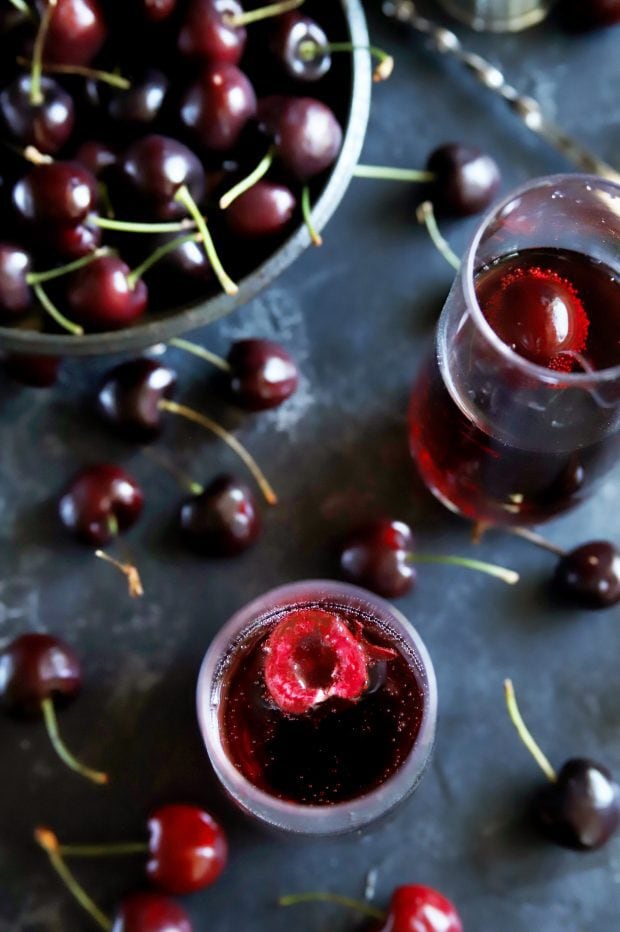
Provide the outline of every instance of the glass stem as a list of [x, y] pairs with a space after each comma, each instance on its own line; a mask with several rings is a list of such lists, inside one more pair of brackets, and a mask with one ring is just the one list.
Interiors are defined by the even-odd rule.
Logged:
[[302, 189], [301, 202], [301, 206], [303, 218], [312, 242], [316, 246], [321, 246], [323, 242], [321, 235], [315, 229], [312, 218], [312, 211], [309, 188], [306, 184]]
[[557, 774], [546, 756], [542, 751], [523, 720], [518, 707], [512, 682], [509, 678], [504, 681], [504, 690], [506, 703], [509, 715], [521, 740], [545, 774], [549, 781], [553, 783], [557, 782]]
[[277, 502], [277, 496], [253, 457], [233, 435], [212, 419], [182, 404], [166, 399], [161, 399], [158, 404], [161, 409], [185, 418], [213, 433], [221, 439], [239, 456], [255, 479], [267, 503], [274, 506]]
[[420, 223], [425, 225], [431, 239], [437, 249], [451, 266], [457, 271], [460, 269], [461, 262], [439, 230], [436, 219], [433, 206], [430, 201], [424, 201], [418, 208], [416, 214], [417, 218]]
[[437, 555], [422, 553], [412, 552], [407, 555], [407, 561], [411, 563], [443, 564], [457, 566], [481, 572], [499, 579], [510, 585], [516, 584], [519, 580], [519, 574], [515, 571], [500, 566], [475, 559], [454, 555]]
[[57, 4], [57, 0], [47, 0], [44, 10], [42, 14], [33, 47], [31, 74], [30, 97], [30, 103], [34, 106], [38, 106], [42, 104], [44, 99], [41, 87], [42, 69], [43, 51], [46, 37], [53, 13]]
[[362, 901], [359, 901], [342, 895], [325, 892], [311, 892], [307, 893], [285, 895], [278, 898], [278, 905], [284, 907], [296, 905], [308, 902], [323, 902], [334, 903], [354, 910], [366, 916], [379, 920], [385, 920], [387, 916], [385, 912]]
[[41, 703], [41, 707], [47, 731], [51, 742], [57, 754], [68, 767], [96, 784], [106, 784], [109, 779], [107, 774], [87, 767], [77, 760], [67, 748], [60, 736], [52, 698], [44, 698]]
[[219, 205], [220, 209], [225, 210], [240, 196], [251, 188], [262, 178], [266, 175], [273, 162], [275, 151], [274, 147], [272, 146], [251, 173], [241, 180], [220, 198]]
[[190, 341], [180, 338], [173, 338], [168, 341], [168, 345], [182, 350], [198, 357], [210, 363], [226, 373], [230, 373], [232, 368], [228, 361], [205, 348]]
[[62, 328], [75, 335], [80, 335], [84, 332], [82, 327], [66, 318], [51, 301], [40, 284], [35, 282], [32, 286], [35, 294], [39, 302], [43, 308], [58, 324]]
[[221, 286], [225, 293], [233, 297], [238, 291], [238, 286], [228, 275], [224, 269], [219, 258], [205, 219], [202, 215], [188, 188], [183, 184], [175, 194], [175, 200], [183, 204], [186, 208], [195, 222], [201, 236], [204, 249]]

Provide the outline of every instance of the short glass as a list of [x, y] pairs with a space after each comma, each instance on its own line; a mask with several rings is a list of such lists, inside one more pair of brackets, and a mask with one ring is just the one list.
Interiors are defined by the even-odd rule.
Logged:
[[[420, 637], [402, 614], [382, 599], [362, 589], [342, 583], [318, 580], [293, 583], [273, 590], [258, 598], [236, 613], [219, 632], [206, 653], [199, 676], [197, 690], [198, 718], [208, 754], [216, 774], [230, 797], [246, 813], [272, 827], [294, 833], [325, 836], [356, 830], [382, 817], [415, 790], [428, 763], [434, 742], [437, 710], [437, 687], [432, 662]], [[251, 670], [257, 648], [280, 621], [300, 609], [330, 612], [346, 620], [352, 631], [364, 629], [374, 639], [398, 652], [400, 670], [404, 669], [416, 689], [402, 693], [403, 709], [412, 711], [398, 722], [403, 735], [409, 726], [414, 735], [411, 747], [392, 773], [368, 791], [339, 802], [311, 804], [280, 796], [251, 780], [234, 759], [227, 731], [233, 708], [228, 704], [242, 701], [243, 687], [239, 683], [249, 665]], [[266, 730], [263, 720], [265, 697], [261, 692], [256, 698], [258, 719], [248, 733], [243, 732], [245, 745], [264, 742]], [[356, 713], [354, 701], [337, 700], [329, 710], [325, 702], [325, 716]], [[282, 762], [293, 771], [298, 762], [285, 737], [278, 745], [277, 753], [290, 757]], [[367, 688], [371, 703], [379, 702], [380, 687], [370, 679]], [[294, 717], [282, 715], [285, 727], [297, 727]], [[386, 736], [379, 734], [365, 734], [364, 741], [381, 740]], [[368, 698], [362, 695], [358, 707], [361, 713]], [[267, 704], [267, 717], [273, 716], [273, 709]], [[332, 752], [338, 755], [340, 748], [336, 741]], [[369, 764], [367, 759], [360, 761], [360, 770]], [[356, 746], [345, 740], [349, 752]], [[255, 677], [247, 680], [254, 689]]]
[[[449, 508], [475, 521], [504, 525], [524, 525], [540, 523], [583, 502], [618, 459], [620, 451], [620, 187], [597, 176], [559, 175], [534, 180], [511, 193], [488, 214], [475, 233], [438, 322], [436, 351], [422, 368], [412, 391], [409, 414], [410, 447], [424, 484]], [[553, 369], [527, 359], [502, 340], [488, 321], [489, 308], [502, 307], [503, 268], [513, 276], [533, 276], [549, 283], [559, 282], [563, 294], [574, 294], [585, 315], [587, 342], [559, 355]], [[557, 334], [570, 348], [570, 327], [560, 319]], [[521, 305], [510, 309], [521, 314]]]
[[451, 14], [472, 28], [480, 31], [499, 32], [519, 31], [530, 27], [543, 20], [548, 14], [555, 0], [440, 0], [441, 5]]

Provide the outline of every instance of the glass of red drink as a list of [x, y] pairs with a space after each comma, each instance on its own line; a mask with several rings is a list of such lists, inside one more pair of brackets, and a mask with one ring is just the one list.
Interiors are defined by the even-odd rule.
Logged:
[[384, 815], [416, 788], [428, 762], [434, 741], [438, 693], [432, 664], [422, 640], [402, 614], [380, 598], [355, 586], [327, 581], [305, 581], [274, 589], [237, 612], [216, 636], [205, 657], [198, 680], [197, 705], [200, 726], [214, 771], [232, 799], [247, 813], [277, 828], [301, 834], [328, 835], [355, 830]]
[[435, 354], [423, 367], [414, 386], [409, 409], [409, 433], [412, 452], [424, 483], [448, 508], [478, 522], [505, 525], [524, 525], [540, 523], [581, 503], [618, 459], [620, 448], [620, 187], [596, 176], [559, 175], [534, 180], [510, 194], [487, 215], [473, 237], [439, 320]]

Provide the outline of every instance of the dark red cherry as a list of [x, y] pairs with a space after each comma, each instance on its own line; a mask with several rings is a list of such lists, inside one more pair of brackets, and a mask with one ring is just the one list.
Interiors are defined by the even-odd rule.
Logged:
[[88, 65], [101, 49], [107, 37], [107, 29], [101, 8], [96, 0], [58, 0], [51, 17], [49, 27], [45, 40], [44, 57], [47, 62], [64, 65]]
[[296, 198], [288, 187], [262, 179], [241, 195], [226, 209], [225, 218], [231, 230], [239, 236], [251, 238], [273, 235], [282, 231], [290, 221], [296, 208]]
[[299, 376], [295, 362], [285, 349], [277, 343], [262, 339], [245, 339], [234, 342], [228, 354], [227, 360], [231, 367], [230, 383], [233, 396], [239, 405], [249, 410], [256, 411], [277, 407], [293, 394], [297, 388]]
[[592, 541], [579, 546], [561, 557], [557, 565], [552, 582], [554, 590], [565, 599], [588, 608], [597, 609], [610, 607], [620, 602], [620, 552], [616, 546], [608, 541]]
[[227, 62], [218, 62], [205, 66], [197, 81], [188, 88], [182, 97], [180, 114], [183, 124], [194, 133], [196, 137], [205, 148], [216, 151], [225, 151], [234, 147], [247, 123], [256, 114], [256, 97], [251, 83], [245, 74], [234, 65]]
[[[329, 41], [323, 29], [313, 19], [296, 11], [292, 11], [277, 18], [275, 38], [273, 43], [274, 51], [292, 78], [307, 82], [317, 81], [324, 76], [331, 66], [331, 57], [327, 48]], [[300, 49], [303, 43], [309, 43], [325, 51], [320, 51], [311, 59], [302, 56]]]
[[369, 589], [387, 598], [397, 598], [407, 593], [415, 583], [416, 571], [407, 559], [413, 548], [413, 537], [410, 527], [404, 522], [381, 519], [360, 529], [346, 540], [340, 552], [340, 564], [343, 574], [349, 581]]
[[188, 208], [173, 199], [180, 186], [186, 185], [196, 204], [201, 201], [205, 192], [205, 174], [202, 164], [195, 154], [186, 146], [172, 138], [156, 134], [151, 134], [139, 139], [128, 148], [119, 166], [123, 178], [131, 191], [137, 195], [144, 204], [148, 205], [154, 216], [164, 220], [185, 216]]
[[229, 475], [221, 475], [212, 481], [199, 495], [194, 495], [183, 503], [180, 514], [180, 523], [184, 538], [191, 548], [208, 556], [225, 557], [236, 555], [251, 546], [259, 535], [261, 528], [260, 513], [253, 494], [246, 484]]
[[612, 25], [620, 22], [620, 0], [589, 0], [585, 2], [581, 0], [562, 0], [559, 6], [559, 13], [565, 23], [574, 29], [588, 29]]
[[75, 226], [82, 223], [95, 206], [98, 194], [96, 178], [83, 166], [75, 162], [59, 161], [35, 165], [23, 178], [17, 181], [13, 190], [13, 203], [19, 218], [28, 223], [41, 225], [50, 224], [57, 226]]
[[[179, 288], [191, 287], [197, 283], [203, 283], [210, 282], [213, 277], [213, 270], [202, 244], [193, 239], [186, 239], [165, 254], [160, 263], [156, 264], [153, 271], [158, 274], [158, 279], [164, 287], [169, 288], [172, 295], [178, 300]], [[157, 247], [180, 237], [177, 233], [163, 234], [154, 240]]]
[[133, 284], [129, 277], [131, 270], [118, 256], [106, 255], [96, 259], [78, 271], [72, 274], [66, 292], [66, 298], [71, 317], [88, 329], [95, 331], [115, 330], [131, 325], [145, 312], [148, 301], [148, 294], [146, 286], [140, 278]]
[[143, 495], [136, 481], [121, 467], [110, 464], [97, 464], [83, 469], [74, 476], [61, 498], [59, 504], [59, 514], [63, 525], [82, 542], [100, 547], [109, 543], [118, 533], [131, 527], [139, 517], [143, 507]]
[[79, 662], [72, 649], [63, 641], [48, 634], [28, 633], [17, 637], [0, 651], [0, 698], [7, 709], [30, 714], [39, 713], [43, 699], [59, 697], [70, 699], [76, 696], [81, 687], [81, 670]]
[[485, 209], [492, 203], [501, 181], [500, 170], [492, 157], [475, 148], [459, 144], [445, 144], [432, 152], [427, 163], [427, 169], [437, 176], [432, 185], [432, 199], [438, 211], [457, 216], [465, 216], [475, 214]]
[[116, 150], [107, 143], [99, 140], [87, 140], [80, 145], [75, 154], [73, 160], [84, 166], [94, 177], [99, 178], [109, 169], [116, 165], [118, 158], [118, 154]]
[[33, 104], [30, 99], [31, 85], [31, 76], [27, 74], [20, 74], [0, 94], [0, 112], [3, 121], [12, 137], [21, 147], [34, 146], [42, 153], [55, 154], [67, 143], [73, 130], [75, 118], [73, 101], [70, 95], [53, 79], [45, 75], [41, 77], [41, 93], [43, 98], [40, 104]]
[[40, 239], [48, 244], [61, 257], [70, 259], [81, 258], [93, 252], [101, 245], [103, 234], [101, 227], [89, 222], [71, 226], [62, 226], [40, 231]]
[[444, 896], [434, 889], [423, 885], [414, 884], [397, 887], [393, 892], [386, 920], [377, 932], [463, 932], [463, 924], [453, 904]]
[[26, 277], [31, 270], [31, 260], [29, 254], [23, 249], [15, 244], [4, 242], [0, 244], [0, 317], [9, 321], [20, 317], [29, 308], [31, 301], [31, 290], [27, 282]]
[[278, 157], [285, 167], [295, 178], [304, 181], [320, 173], [333, 164], [340, 150], [342, 139], [342, 130], [334, 114], [327, 105], [315, 99], [306, 97], [270, 97], [259, 102], [258, 119], [263, 131], [273, 139]]
[[132, 127], [147, 126], [155, 122], [159, 115], [169, 88], [169, 80], [163, 72], [154, 68], [150, 68], [139, 78], [133, 80], [129, 89], [116, 91], [110, 98], [107, 109], [112, 120], [122, 124], [127, 124]]
[[208, 813], [193, 805], [172, 804], [163, 806], [153, 812], [148, 821], [150, 835], [149, 848], [150, 856], [146, 869], [149, 879], [165, 891], [177, 895], [189, 894], [208, 886], [217, 880], [226, 865], [228, 850], [226, 838], [221, 827]]
[[22, 354], [10, 354], [4, 360], [4, 369], [8, 376], [19, 383], [36, 388], [48, 388], [57, 382], [61, 361], [60, 357], [26, 355]]
[[567, 761], [558, 773], [556, 782], [548, 782], [537, 795], [534, 805], [535, 814], [541, 826], [550, 839], [561, 846], [583, 851], [598, 849], [604, 845], [620, 825], [620, 789], [607, 768], [591, 760], [583, 758], [575, 758]]
[[152, 892], [135, 892], [124, 897], [113, 923], [112, 932], [193, 932], [193, 928], [188, 915], [180, 906], [168, 897]]
[[114, 428], [116, 432], [133, 441], [149, 441], [158, 436], [162, 428], [162, 412], [158, 403], [164, 398], [169, 398], [173, 395], [176, 384], [176, 372], [154, 359], [140, 358], [121, 363], [105, 375], [97, 395], [97, 409], [106, 422]]
[[570, 371], [573, 367], [575, 353], [581, 353], [586, 345], [589, 321], [579, 296], [570, 282], [551, 270], [537, 267], [528, 267], [506, 274], [482, 308], [485, 316], [501, 340], [522, 357], [539, 365], [562, 371]]
[[175, 11], [177, 4], [177, 0], [141, 0], [141, 4], [145, 17], [152, 22], [161, 22], [168, 18]]
[[231, 26], [227, 21], [227, 17], [233, 17], [244, 13], [241, 4], [235, 0], [190, 0], [179, 35], [178, 44], [180, 52], [184, 55], [210, 61], [237, 64], [243, 53], [246, 41], [246, 31], [244, 27]]

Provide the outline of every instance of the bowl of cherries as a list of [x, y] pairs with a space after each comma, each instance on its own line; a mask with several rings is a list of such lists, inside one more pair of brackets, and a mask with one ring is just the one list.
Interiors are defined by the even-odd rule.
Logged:
[[341, 200], [358, 159], [368, 119], [371, 74], [365, 18], [358, 0], [322, 4], [317, 0], [250, 0], [244, 8], [238, 0], [58, 0], [10, 0], [0, 13], [0, 182], [0, 345], [11, 354], [85, 355], [144, 348], [210, 322], [248, 301], [312, 243], [319, 244], [320, 231]]

